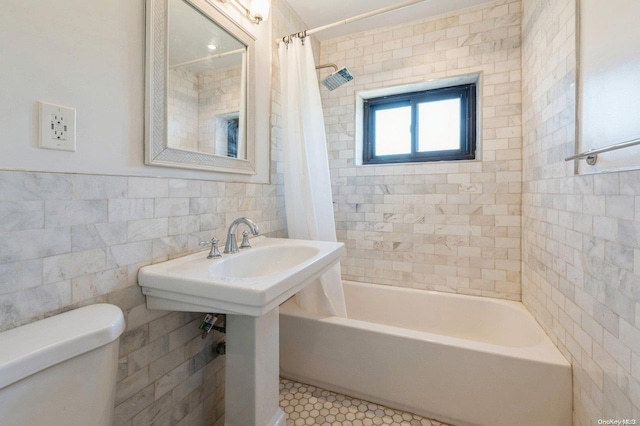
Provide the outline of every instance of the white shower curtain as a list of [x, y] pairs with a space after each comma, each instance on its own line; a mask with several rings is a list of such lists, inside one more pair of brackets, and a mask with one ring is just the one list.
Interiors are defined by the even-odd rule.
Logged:
[[[289, 238], [330, 241], [337, 241], [336, 235], [323, 113], [314, 59], [310, 41], [294, 37], [288, 45], [281, 41], [279, 49], [282, 96], [284, 170], [285, 201]], [[341, 279], [340, 265], [338, 264], [331, 269], [296, 295], [296, 301], [303, 308], [309, 311], [346, 317], [346, 311]]]

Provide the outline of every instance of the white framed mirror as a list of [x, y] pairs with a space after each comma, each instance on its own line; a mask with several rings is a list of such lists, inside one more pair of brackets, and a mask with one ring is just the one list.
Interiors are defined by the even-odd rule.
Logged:
[[256, 37], [210, 3], [203, 0], [146, 0], [147, 34], [145, 165], [205, 170], [240, 175], [264, 175], [264, 163], [268, 171], [268, 149], [257, 147], [256, 130], [266, 122], [266, 139], [262, 137], [260, 142], [268, 146], [268, 107], [258, 108], [260, 117], [256, 117], [256, 100], [262, 96], [256, 90], [257, 63], [266, 60], [257, 58]]

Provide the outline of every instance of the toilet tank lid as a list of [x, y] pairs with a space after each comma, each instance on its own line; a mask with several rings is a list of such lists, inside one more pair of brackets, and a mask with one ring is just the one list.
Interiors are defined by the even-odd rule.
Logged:
[[109, 343], [117, 339], [125, 328], [125, 323], [122, 311], [116, 306], [108, 304], [95, 304], [70, 311], [0, 333], [0, 389], [47, 368], [64, 361]]

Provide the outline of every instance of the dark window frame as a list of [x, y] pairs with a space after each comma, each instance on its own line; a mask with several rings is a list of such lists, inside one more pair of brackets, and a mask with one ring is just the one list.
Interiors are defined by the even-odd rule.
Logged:
[[[476, 158], [476, 121], [476, 101], [477, 83], [472, 83], [439, 88], [372, 98], [363, 100], [363, 164], [379, 164], [444, 161], [472, 160]], [[425, 102], [442, 100], [459, 98], [461, 102], [460, 133], [461, 138], [459, 149], [423, 152], [417, 151], [418, 143], [418, 127], [417, 104]], [[405, 154], [383, 155], [375, 156], [375, 111], [407, 105], [411, 105], [411, 153]]]

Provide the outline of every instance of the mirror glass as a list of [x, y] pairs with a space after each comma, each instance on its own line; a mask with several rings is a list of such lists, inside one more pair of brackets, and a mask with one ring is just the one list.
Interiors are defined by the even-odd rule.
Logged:
[[[256, 85], [256, 70], [270, 68], [268, 27], [264, 26], [254, 34], [246, 29], [216, 7], [217, 2], [206, 0], [146, 0], [146, 85], [145, 108], [145, 165], [201, 170], [215, 172], [215, 179], [264, 182], [269, 180], [269, 113], [268, 104], [270, 89], [269, 81]], [[218, 173], [235, 175], [230, 177]]]
[[233, 158], [246, 159], [245, 116], [246, 76], [246, 58], [247, 46], [185, 0], [169, 0], [168, 35], [167, 116], [167, 148], [190, 151]]

